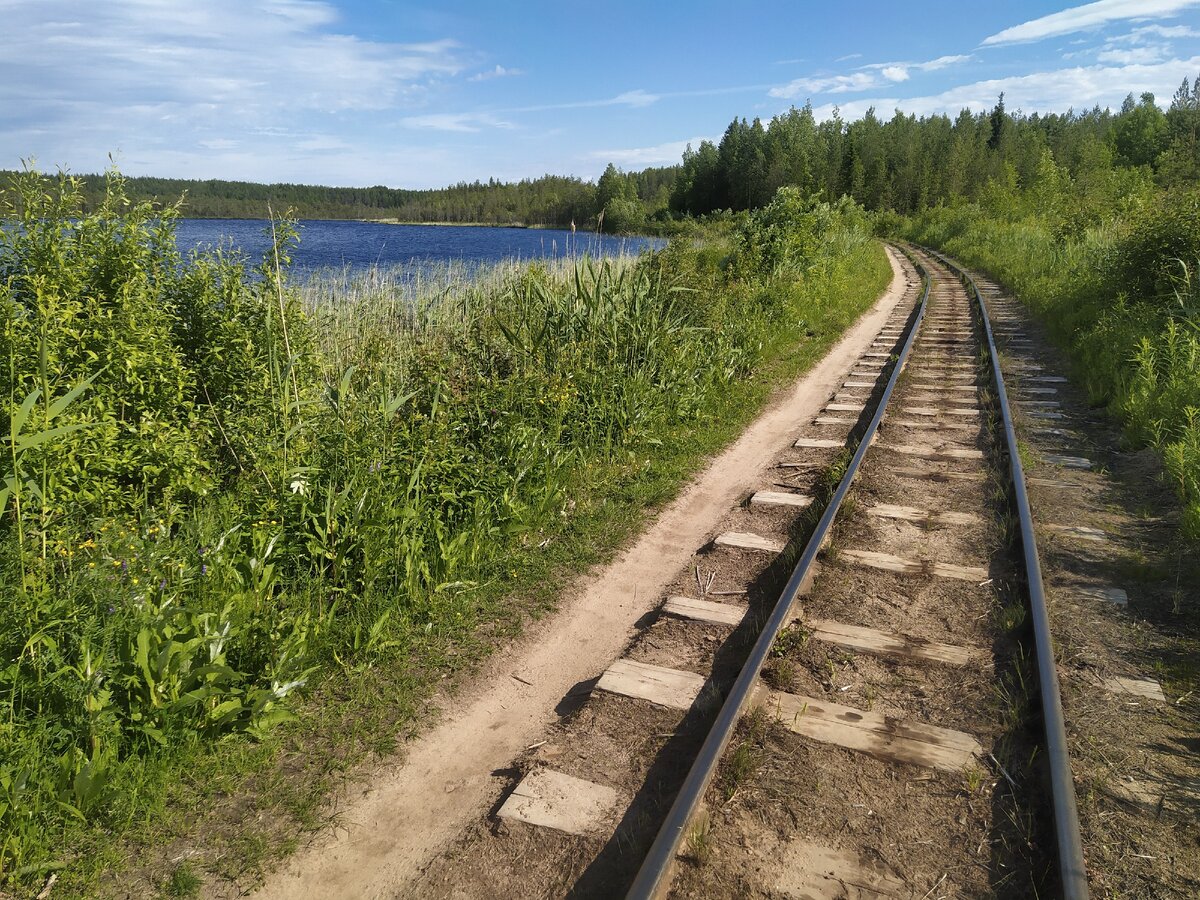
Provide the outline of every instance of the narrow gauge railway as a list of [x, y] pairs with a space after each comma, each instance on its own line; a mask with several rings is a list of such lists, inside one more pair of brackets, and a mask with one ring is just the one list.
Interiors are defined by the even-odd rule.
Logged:
[[[939, 257], [913, 249], [907, 261], [909, 292], [822, 410], [776, 460], [773, 479], [732, 512], [619, 660], [564, 700], [559, 723], [513, 765], [513, 786], [489, 817], [426, 871], [421, 893], [430, 896], [827, 897], [1088, 896], [1033, 526], [995, 338], [1022, 340], [1011, 320], [992, 319], [972, 280]], [[1056, 377], [1025, 373], [1032, 390]]]

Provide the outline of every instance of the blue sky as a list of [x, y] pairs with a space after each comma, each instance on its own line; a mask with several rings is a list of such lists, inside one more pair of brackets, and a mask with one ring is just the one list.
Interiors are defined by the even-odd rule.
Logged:
[[1164, 106], [1182, 78], [1200, 75], [1200, 0], [1110, 0], [1072, 5], [1062, 2], [742, 2], [420, 2], [401, 0], [0, 0], [6, 37], [0, 46], [0, 169], [32, 158], [43, 170], [100, 171], [112, 155], [126, 174], [399, 187], [433, 187], [464, 180], [535, 177], [548, 172], [594, 178], [610, 160], [627, 169], [677, 162], [686, 143], [718, 138], [733, 116], [769, 117], [810, 99], [820, 117], [839, 105], [844, 118], [858, 118], [872, 105], [886, 118], [897, 108], [920, 114], [989, 109], [1003, 90], [1010, 108], [1048, 112], [1120, 104], [1127, 92], [1153, 91]]

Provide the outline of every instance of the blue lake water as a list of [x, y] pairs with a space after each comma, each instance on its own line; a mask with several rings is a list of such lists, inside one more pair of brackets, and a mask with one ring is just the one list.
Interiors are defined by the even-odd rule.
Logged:
[[[608, 236], [563, 230], [492, 227], [399, 225], [348, 221], [306, 220], [300, 222], [300, 243], [293, 253], [293, 270], [384, 268], [420, 266], [431, 263], [460, 262], [472, 267], [509, 259], [534, 260], [586, 254], [596, 257], [623, 253], [634, 254], [666, 244], [662, 238]], [[269, 250], [271, 244], [265, 220], [185, 219], [178, 221], [177, 240], [181, 250], [232, 245], [258, 260]]]

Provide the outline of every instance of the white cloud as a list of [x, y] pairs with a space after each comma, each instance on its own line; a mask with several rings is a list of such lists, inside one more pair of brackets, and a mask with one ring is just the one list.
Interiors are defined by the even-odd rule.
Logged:
[[613, 104], [620, 105], [627, 105], [635, 108], [639, 108], [651, 105], [657, 102], [661, 98], [657, 95], [652, 94], [640, 89], [623, 93], [613, 98]]
[[796, 79], [784, 85], [771, 88], [768, 96], [784, 99], [793, 99], [814, 94], [832, 94], [861, 91], [876, 87], [880, 80], [872, 74], [865, 72], [856, 72], [846, 75], [808, 77]]
[[478, 73], [468, 78], [468, 81], [477, 82], [498, 78], [518, 76], [525, 74], [524, 71], [518, 68], [507, 68], [498, 64], [493, 69]]
[[770, 88], [769, 96], [784, 99], [790, 99], [817, 94], [834, 94], [864, 91], [882, 86], [886, 82], [894, 83], [908, 81], [912, 70], [926, 72], [939, 70], [970, 59], [971, 55], [948, 55], [922, 62], [896, 62], [878, 63], [861, 66], [855, 71], [846, 75], [814, 76], [796, 79], [785, 85]]
[[[857, 100], [838, 106], [842, 119], [851, 120], [859, 118], [872, 106], [881, 116], [888, 117], [894, 109], [918, 115], [956, 114], [964, 108], [976, 113], [991, 110], [1002, 91], [1007, 109], [1027, 112], [1063, 112], [1070, 108], [1081, 109], [1102, 106], [1119, 107], [1126, 94], [1154, 93], [1160, 98], [1169, 97], [1178, 85], [1181, 72], [1200, 70], [1200, 55], [1187, 59], [1174, 59], [1154, 64], [1077, 67], [1003, 78], [985, 80], [955, 87], [937, 94], [907, 98], [879, 97]], [[835, 104], [826, 104], [813, 109], [817, 119], [828, 119], [832, 114]]]
[[1136, 28], [1127, 34], [1113, 37], [1109, 40], [1116, 42], [1122, 42], [1126, 41], [1135, 43], [1144, 42], [1152, 38], [1165, 39], [1170, 39], [1194, 37], [1200, 37], [1200, 32], [1186, 25], [1171, 26], [1149, 25]]
[[643, 168], [649, 166], [678, 164], [681, 160], [684, 152], [690, 144], [695, 149], [704, 140], [715, 142], [720, 139], [709, 137], [695, 137], [689, 140], [668, 142], [648, 147], [593, 151], [586, 156], [590, 159], [602, 162], [612, 162], [623, 168]]
[[1169, 54], [1169, 47], [1165, 45], [1154, 45], [1152, 46], [1139, 46], [1126, 49], [1107, 48], [1098, 53], [1097, 58], [1100, 62], [1113, 63], [1121, 65], [1142, 64], [1151, 64], [1163, 60]]
[[411, 128], [452, 132], [471, 133], [487, 128], [513, 129], [513, 124], [487, 113], [439, 113], [403, 117], [400, 122], [405, 126]]
[[1098, 0], [1096, 2], [1074, 7], [1013, 26], [985, 38], [982, 45], [989, 46], [1035, 41], [1049, 37], [1068, 34], [1100, 27], [1109, 22], [1125, 20], [1147, 20], [1172, 16], [1183, 10], [1200, 4], [1200, 0]]

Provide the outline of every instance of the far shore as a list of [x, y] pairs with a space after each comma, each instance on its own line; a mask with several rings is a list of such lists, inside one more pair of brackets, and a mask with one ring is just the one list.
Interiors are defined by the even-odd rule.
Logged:
[[[486, 222], [413, 221], [388, 218], [368, 218], [354, 220], [366, 223], [380, 224], [419, 226], [512, 228], [542, 230], [571, 230], [569, 226], [542, 224], [530, 224], [515, 222], [504, 223]], [[595, 229], [577, 227], [575, 231], [593, 233]]]

